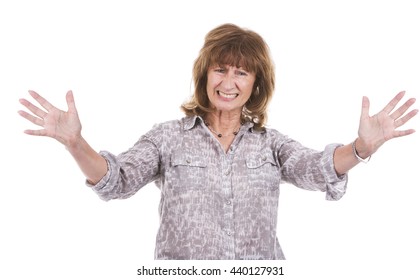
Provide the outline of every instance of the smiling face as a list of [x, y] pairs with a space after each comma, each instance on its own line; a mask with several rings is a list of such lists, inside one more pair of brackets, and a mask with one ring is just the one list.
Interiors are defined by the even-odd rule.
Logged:
[[267, 108], [274, 92], [275, 80], [274, 65], [270, 55], [268, 46], [260, 35], [250, 30], [241, 28], [232, 24], [224, 24], [210, 31], [205, 37], [205, 41], [193, 66], [193, 73], [194, 93], [190, 100], [182, 104], [182, 109], [187, 116], [200, 116], [204, 117], [209, 113], [214, 114], [217, 109], [219, 113], [228, 112], [241, 113], [241, 119], [253, 122], [256, 129], [260, 129], [265, 125], [267, 117]]
[[212, 108], [214, 108], [218, 111], [231, 112], [242, 112], [242, 108], [251, 96], [255, 80], [255, 74], [247, 71], [242, 68], [228, 65], [221, 66], [217, 65], [208, 69], [207, 80], [207, 94]]

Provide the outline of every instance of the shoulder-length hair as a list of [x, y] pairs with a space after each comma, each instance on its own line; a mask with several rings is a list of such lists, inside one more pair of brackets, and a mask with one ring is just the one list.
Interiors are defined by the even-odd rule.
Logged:
[[223, 24], [210, 31], [206, 36], [204, 44], [199, 53], [198, 58], [194, 61], [193, 71], [194, 93], [190, 100], [182, 104], [181, 108], [187, 116], [203, 116], [207, 113], [213, 110], [209, 101], [206, 88], [209, 68], [216, 65], [229, 65], [238, 67], [242, 67], [247, 71], [254, 73], [256, 78], [254, 84], [252, 94], [242, 110], [242, 120], [254, 122], [254, 129], [262, 129], [267, 121], [267, 108], [273, 94], [275, 83], [275, 76], [274, 65], [270, 55], [269, 48], [265, 41], [260, 35], [253, 31], [242, 28], [232, 24]]

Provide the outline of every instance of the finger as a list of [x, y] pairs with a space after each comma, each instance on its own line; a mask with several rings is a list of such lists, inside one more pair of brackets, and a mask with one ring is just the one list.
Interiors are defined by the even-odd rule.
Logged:
[[77, 110], [75, 104], [73, 92], [70, 90], [69, 90], [66, 95], [66, 100], [68, 107], [68, 111], [73, 113], [77, 113]]
[[45, 109], [48, 111], [49, 111], [55, 108], [55, 107], [44, 98], [34, 91], [30, 90], [28, 91], [33, 98]]
[[385, 113], [390, 114], [391, 112], [396, 106], [403, 97], [405, 95], [405, 91], [401, 91], [389, 102], [383, 110]]
[[414, 104], [416, 100], [415, 98], [412, 98], [408, 100], [400, 107], [394, 112], [390, 115], [391, 118], [395, 120], [399, 118]]
[[44, 125], [44, 121], [43, 120], [32, 115], [24, 111], [18, 111], [19, 115], [20, 115], [24, 118], [28, 120], [34, 124], [39, 126], [43, 126]]
[[42, 130], [25, 130], [24, 133], [29, 135], [38, 136], [47, 136], [46, 132], [43, 128]]
[[408, 130], [395, 131], [393, 137], [394, 135], [394, 138], [406, 136], [414, 133], [416, 131], [413, 129], [406, 129]]
[[362, 120], [364, 118], [368, 118], [369, 116], [370, 101], [369, 100], [367, 96], [363, 96], [362, 103], [362, 109], [361, 116]]
[[418, 111], [418, 109], [410, 111], [408, 114], [407, 114], [401, 118], [395, 121], [395, 127], [399, 127], [403, 125], [416, 115], [417, 115]]
[[34, 114], [39, 117], [42, 118], [44, 118], [47, 114], [47, 113], [36, 106], [34, 105], [30, 102], [25, 99], [19, 99], [19, 102]]

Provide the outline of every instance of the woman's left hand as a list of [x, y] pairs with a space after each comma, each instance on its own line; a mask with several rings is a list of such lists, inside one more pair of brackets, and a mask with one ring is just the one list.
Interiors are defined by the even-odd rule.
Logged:
[[405, 114], [410, 107], [416, 102], [415, 98], [411, 98], [393, 112], [394, 109], [405, 95], [405, 90], [397, 94], [385, 107], [385, 108], [378, 113], [372, 116], [369, 115], [369, 110], [370, 104], [369, 99], [365, 96], [363, 97], [362, 106], [362, 110], [359, 127], [358, 134], [359, 137], [356, 142], [356, 149], [359, 155], [363, 158], [365, 158], [371, 155], [382, 145], [387, 141], [394, 138], [409, 135], [415, 132], [415, 129], [397, 130], [397, 129], [406, 123], [418, 113], [418, 109], [411, 110], [409, 113]]

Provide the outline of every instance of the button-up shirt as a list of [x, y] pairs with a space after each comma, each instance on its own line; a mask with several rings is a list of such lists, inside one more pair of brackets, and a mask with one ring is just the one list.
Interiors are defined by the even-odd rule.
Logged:
[[104, 200], [129, 198], [143, 186], [154, 181], [162, 193], [159, 207], [160, 225], [156, 240], [155, 259], [285, 259], [276, 236], [279, 193], [280, 182], [287, 182], [308, 190], [325, 191], [327, 200], [338, 200], [344, 195], [347, 183], [347, 175], [338, 176], [333, 165], [333, 152], [340, 144], [328, 144], [324, 151], [316, 151], [306, 147], [273, 129], [255, 130], [252, 123], [244, 123], [227, 152], [222, 147], [218, 140], [211, 133], [201, 117], [187, 117], [155, 125], [150, 131], [141, 137], [133, 147], [117, 156], [105, 151], [99, 152], [108, 162], [108, 173], [92, 189]]

